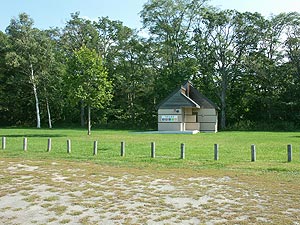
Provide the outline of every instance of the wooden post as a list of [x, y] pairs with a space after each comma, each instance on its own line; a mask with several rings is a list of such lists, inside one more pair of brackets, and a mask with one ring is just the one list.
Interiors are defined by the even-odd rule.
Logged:
[[253, 143], [251, 146], [251, 161], [254, 162], [256, 161], [256, 147]]
[[71, 141], [69, 138], [67, 141], [67, 153], [71, 153]]
[[5, 150], [6, 148], [6, 137], [2, 137], [2, 149]]
[[97, 155], [97, 147], [98, 143], [99, 142], [95, 141], [94, 142], [93, 155]]
[[48, 140], [47, 148], [47, 152], [50, 152], [52, 147], [52, 141], [50, 137]]
[[185, 145], [183, 142], [181, 145], [181, 154], [180, 159], [185, 159]]
[[214, 160], [217, 160], [215, 161], [219, 160], [219, 144], [214, 144]]
[[121, 156], [124, 157], [125, 155], [125, 143], [123, 140], [121, 143]]
[[288, 158], [288, 162], [291, 162], [292, 160], [292, 145], [290, 144], [288, 145], [287, 146], [287, 150]]
[[27, 151], [27, 147], [28, 141], [27, 143], [27, 139], [26, 136], [23, 140], [23, 150], [26, 151]]
[[151, 158], [155, 158], [155, 142], [151, 142]]

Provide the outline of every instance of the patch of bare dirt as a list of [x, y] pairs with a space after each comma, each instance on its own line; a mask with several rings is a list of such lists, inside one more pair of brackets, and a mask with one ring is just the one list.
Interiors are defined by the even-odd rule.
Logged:
[[136, 169], [112, 167], [80, 162], [22, 161], [3, 159], [0, 163], [0, 220], [1, 224], [209, 224], [300, 224], [300, 199], [296, 184], [289, 181], [273, 183], [274, 179], [265, 179], [260, 175], [256, 177], [230, 172], [210, 171], [189, 171], [181, 169], [174, 170]]

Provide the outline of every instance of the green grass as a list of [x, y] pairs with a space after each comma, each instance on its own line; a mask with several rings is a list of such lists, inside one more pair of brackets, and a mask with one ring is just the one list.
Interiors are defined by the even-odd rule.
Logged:
[[[300, 173], [300, 156], [299, 152], [300, 142], [300, 132], [220, 132], [215, 134], [201, 133], [195, 135], [177, 134], [149, 134], [130, 131], [102, 130], [93, 130], [91, 136], [86, 135], [86, 130], [76, 129], [18, 129], [6, 128], [0, 130], [0, 137], [6, 136], [6, 150], [0, 149], [0, 158], [44, 159], [65, 160], [79, 161], [89, 161], [101, 164], [131, 167], [177, 168], [206, 169], [255, 170], [264, 171], [289, 172]], [[293, 162], [287, 163], [287, 144], [293, 144]], [[250, 150], [251, 144], [255, 144], [257, 153], [257, 162], [250, 162], [251, 155]], [[156, 142], [156, 158], [152, 159], [150, 156], [150, 142]], [[180, 144], [185, 142], [185, 152], [186, 158], [180, 161]], [[126, 145], [125, 157], [120, 157], [120, 146], [121, 141], [125, 141]], [[219, 144], [219, 161], [214, 161], [214, 144]], [[98, 140], [98, 154], [93, 157], [93, 141]], [[22, 149], [24, 136], [28, 138], [28, 149], [25, 153]], [[47, 142], [48, 138], [52, 138], [52, 150], [47, 153]], [[71, 153], [67, 155], [67, 139], [70, 139], [72, 143]]]
[[[204, 222], [219, 219], [227, 219], [226, 224], [237, 224], [260, 223], [259, 218], [266, 220], [260, 224], [291, 224], [299, 221], [299, 196], [298, 192], [300, 183], [300, 132], [220, 132], [216, 134], [201, 133], [196, 135], [147, 134], [128, 131], [102, 130], [94, 130], [91, 136], [87, 136], [85, 130], [75, 129], [0, 129], [0, 140], [3, 135], [7, 138], [6, 149], [2, 151], [0, 143], [0, 168], [2, 172], [0, 179], [0, 197], [20, 194], [22, 200], [27, 202], [29, 207], [40, 206], [44, 211], [51, 212], [46, 221], [67, 224], [77, 221], [83, 224], [92, 224], [107, 218], [124, 224], [160, 222], [165, 223], [187, 223], [192, 218], [197, 218]], [[9, 222], [14, 215], [24, 213], [20, 207], [2, 208], [13, 216], [0, 219]], [[191, 200], [181, 209], [177, 209], [170, 199], [177, 200], [186, 198]], [[287, 163], [287, 144], [293, 144], [293, 162]], [[255, 144], [257, 151], [257, 162], [250, 162], [251, 144]], [[193, 207], [192, 200], [198, 200], [207, 195], [210, 199], [198, 207]], [[150, 158], [150, 144], [153, 140], [156, 144], [156, 158]], [[180, 160], [180, 143], [186, 144], [186, 159]], [[214, 143], [219, 144], [220, 161], [214, 161]], [[120, 141], [126, 141], [126, 153], [124, 158], [120, 156]], [[93, 156], [93, 140], [98, 140], [98, 155]], [[28, 148], [26, 152], [22, 151], [23, 137], [28, 137]], [[52, 137], [52, 150], [47, 153], [47, 139]], [[72, 152], [67, 154], [67, 139], [72, 140]], [[107, 212], [112, 214], [106, 218], [96, 216]], [[46, 187], [46, 196], [38, 187]], [[245, 215], [248, 217], [242, 221], [236, 219]], [[66, 204], [62, 204], [65, 200], [78, 209]], [[224, 198], [234, 201], [223, 202]], [[87, 210], [94, 214], [86, 214]], [[128, 201], [133, 203], [128, 205]]]

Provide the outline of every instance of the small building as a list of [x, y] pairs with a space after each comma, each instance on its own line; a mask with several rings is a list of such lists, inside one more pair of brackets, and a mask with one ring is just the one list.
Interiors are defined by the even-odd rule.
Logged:
[[182, 132], [187, 131], [193, 131], [193, 133], [200, 132], [217, 132], [218, 126], [218, 107], [211, 101], [199, 92], [193, 86], [191, 82], [187, 81], [186, 83], [176, 90], [160, 103], [158, 107], [158, 131], [173, 131], [171, 132], [180, 131]]

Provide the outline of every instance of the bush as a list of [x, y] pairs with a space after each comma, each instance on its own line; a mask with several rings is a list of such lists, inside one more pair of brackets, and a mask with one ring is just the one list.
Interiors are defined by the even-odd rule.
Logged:
[[259, 121], [255, 122], [251, 121], [240, 121], [232, 125], [229, 125], [227, 129], [226, 130], [248, 131], [295, 131], [300, 130], [300, 129], [299, 125], [295, 124], [294, 122], [284, 121], [271, 122]]

